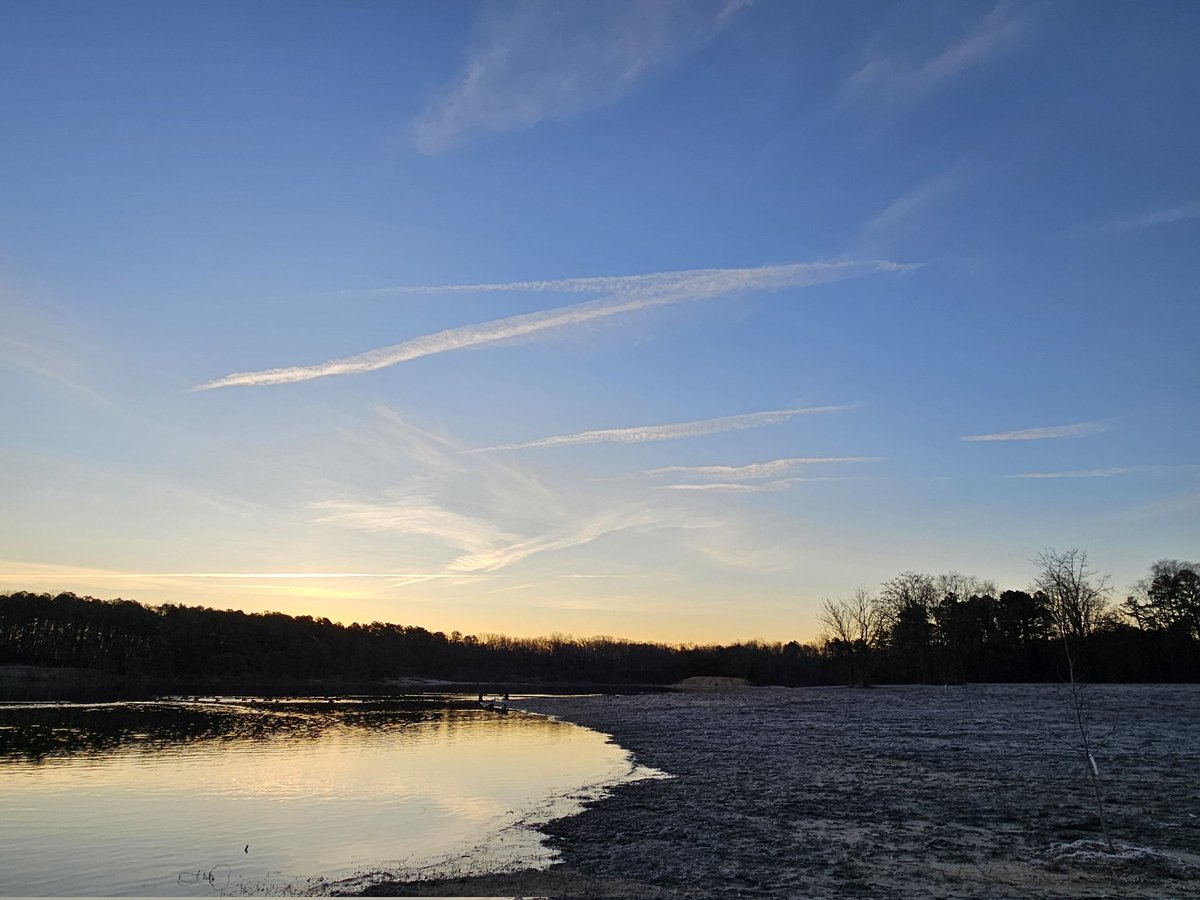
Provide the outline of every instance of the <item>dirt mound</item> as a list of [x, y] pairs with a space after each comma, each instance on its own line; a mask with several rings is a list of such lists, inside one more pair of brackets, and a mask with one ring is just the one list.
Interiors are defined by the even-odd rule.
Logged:
[[749, 687], [749, 682], [743, 678], [716, 676], [693, 676], [676, 683], [673, 687], [686, 691], [726, 691], [743, 689]]

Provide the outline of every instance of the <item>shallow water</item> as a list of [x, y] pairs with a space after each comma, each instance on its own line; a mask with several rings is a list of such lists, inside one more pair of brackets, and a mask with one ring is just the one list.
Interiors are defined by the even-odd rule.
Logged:
[[46, 704], [0, 707], [0, 895], [131, 895], [190, 896], [215, 894], [321, 892], [333, 881], [381, 871], [496, 870], [548, 865], [552, 855], [531, 825], [573, 811], [581, 797], [645, 773], [634, 770], [628, 754], [591, 730], [514, 711], [504, 715], [469, 707], [373, 700], [272, 702], [213, 698], [207, 701], [88, 705]]

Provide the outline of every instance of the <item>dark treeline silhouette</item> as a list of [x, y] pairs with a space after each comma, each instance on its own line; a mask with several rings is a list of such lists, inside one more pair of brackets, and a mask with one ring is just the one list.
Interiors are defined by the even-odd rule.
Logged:
[[[1120, 606], [1107, 604], [1108, 582], [1088, 568], [1086, 553], [1074, 549], [1062, 553], [1047, 551], [1036, 559], [1041, 568], [1033, 590], [997, 590], [993, 583], [957, 573], [933, 576], [906, 571], [885, 583], [878, 593], [860, 589], [848, 599], [824, 604], [820, 617], [825, 629], [824, 652], [839, 663], [844, 681], [859, 686], [881, 683], [1042, 682], [1081, 679], [1106, 682], [1200, 682], [1200, 564], [1160, 559]], [[1064, 655], [1064, 643], [1070, 639], [1071, 656]]]
[[837, 678], [833, 662], [817, 647], [795, 643], [746, 642], [724, 646], [665, 645], [604, 637], [576, 638], [559, 635], [537, 638], [433, 632], [420, 627], [381, 623], [341, 625], [322, 618], [168, 605], [149, 607], [130, 600], [102, 600], [66, 593], [55, 596], [21, 592], [0, 596], [0, 663], [89, 669], [132, 679], [170, 680], [187, 683], [233, 682], [280, 683], [314, 680], [366, 683], [407, 677], [497, 683], [669, 684], [697, 674], [738, 677], [765, 684], [804, 685], [833, 683]]
[[380, 623], [343, 625], [319, 618], [174, 605], [148, 606], [132, 601], [21, 592], [0, 596], [0, 664], [84, 669], [123, 679], [185, 683], [301, 683], [315, 680], [364, 684], [408, 677], [496, 683], [671, 684], [692, 676], [725, 676], [778, 685], [1064, 681], [1063, 636], [1070, 635], [1086, 680], [1118, 682], [1200, 682], [1200, 565], [1161, 559], [1118, 607], [1105, 603], [1107, 584], [1086, 568], [1086, 553], [1044, 554], [1045, 565], [1034, 589], [998, 591], [993, 583], [955, 573], [935, 576], [906, 572], [885, 583], [877, 594], [860, 588], [849, 600], [825, 603], [820, 617], [826, 631], [820, 644], [751, 642], [706, 646], [636, 642], [607, 637], [578, 638], [561, 635], [535, 638], [432, 632], [420, 627]]

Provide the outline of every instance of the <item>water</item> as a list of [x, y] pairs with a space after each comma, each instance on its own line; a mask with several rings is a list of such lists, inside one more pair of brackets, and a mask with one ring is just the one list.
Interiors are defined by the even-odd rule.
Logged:
[[203, 896], [216, 894], [322, 892], [333, 882], [379, 872], [445, 874], [547, 866], [553, 857], [532, 825], [576, 810], [581, 799], [618, 782], [652, 774], [633, 768], [628, 753], [587, 729], [514, 711], [503, 715], [458, 701], [264, 701], [211, 698], [203, 702], [0, 705], [0, 895], [110, 895]]

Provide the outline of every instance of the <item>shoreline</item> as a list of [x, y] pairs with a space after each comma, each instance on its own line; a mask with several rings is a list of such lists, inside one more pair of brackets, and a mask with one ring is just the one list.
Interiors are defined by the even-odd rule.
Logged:
[[1110, 825], [1123, 854], [1095, 852], [1100, 830], [1080, 763], [1059, 742], [1067, 724], [1059, 685], [973, 685], [965, 687], [777, 688], [622, 696], [535, 698], [513, 702], [521, 710], [551, 716], [605, 733], [642, 765], [675, 776], [620, 784], [576, 815], [538, 826], [561, 860], [547, 870], [410, 882], [378, 882], [360, 891], [363, 895], [604, 897], [757, 896], [892, 896], [1157, 897], [1200, 893], [1200, 791], [1190, 773], [1200, 752], [1200, 687], [1183, 685], [1095, 685], [1088, 688], [1096, 727], [1121, 726], [1100, 756]]

